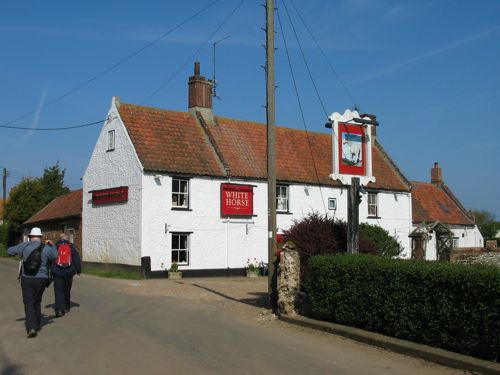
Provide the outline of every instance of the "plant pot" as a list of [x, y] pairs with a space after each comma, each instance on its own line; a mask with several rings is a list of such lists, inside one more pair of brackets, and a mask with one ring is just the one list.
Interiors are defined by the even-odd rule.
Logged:
[[250, 277], [255, 278], [259, 276], [259, 272], [257, 271], [258, 272], [252, 271], [248, 271], [247, 269], [246, 273], [246, 277]]
[[168, 272], [168, 278], [173, 280], [177, 280], [182, 279], [182, 272], [180, 271], [176, 272]]

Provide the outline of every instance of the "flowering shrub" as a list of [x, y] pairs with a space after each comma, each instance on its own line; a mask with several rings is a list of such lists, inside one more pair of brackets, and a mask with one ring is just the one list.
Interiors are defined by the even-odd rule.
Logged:
[[169, 268], [169, 272], [176, 273], [174, 272], [178, 272], [178, 266], [177, 262], [173, 262], [171, 265], [170, 270]]
[[254, 259], [251, 263], [250, 259], [247, 260], [247, 271], [255, 273], [259, 273], [262, 266], [262, 261], [259, 262], [255, 257]]

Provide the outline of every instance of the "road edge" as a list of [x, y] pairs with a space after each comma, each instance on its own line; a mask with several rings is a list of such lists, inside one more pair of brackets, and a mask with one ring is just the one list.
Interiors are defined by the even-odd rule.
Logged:
[[398, 353], [422, 359], [442, 365], [462, 370], [472, 371], [487, 375], [500, 375], [500, 364], [483, 360], [469, 356], [452, 352], [437, 348], [375, 333], [356, 328], [328, 322], [320, 321], [301, 316], [293, 316], [281, 314], [279, 317], [280, 320], [287, 323], [318, 330], [338, 335], [360, 342], [392, 351]]

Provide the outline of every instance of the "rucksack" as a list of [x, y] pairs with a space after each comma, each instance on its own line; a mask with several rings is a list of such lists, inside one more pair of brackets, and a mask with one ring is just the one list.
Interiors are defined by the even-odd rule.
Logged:
[[57, 245], [58, 257], [54, 260], [54, 264], [59, 267], [62, 268], [68, 268], [71, 266], [72, 262], [72, 258], [71, 247], [69, 243], [62, 243]]
[[30, 276], [35, 276], [38, 272], [41, 266], [42, 262], [41, 256], [44, 246], [44, 244], [40, 244], [40, 246], [39, 246], [30, 253], [28, 257], [23, 263], [23, 271], [25, 275]]

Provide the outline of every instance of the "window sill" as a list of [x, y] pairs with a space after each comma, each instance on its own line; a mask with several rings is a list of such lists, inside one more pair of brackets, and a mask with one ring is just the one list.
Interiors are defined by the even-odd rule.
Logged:
[[189, 208], [179, 207], [172, 207], [171, 210], [174, 211], [191, 211], [193, 210]]
[[367, 219], [383, 219], [379, 216], [367, 216]]
[[275, 212], [278, 214], [287, 215], [293, 215], [293, 214], [292, 212], [280, 211]]
[[106, 152], [112, 152], [116, 150], [114, 149], [110, 149], [106, 150]]

